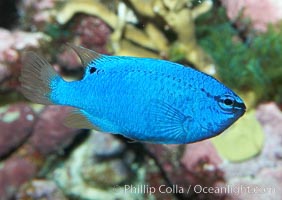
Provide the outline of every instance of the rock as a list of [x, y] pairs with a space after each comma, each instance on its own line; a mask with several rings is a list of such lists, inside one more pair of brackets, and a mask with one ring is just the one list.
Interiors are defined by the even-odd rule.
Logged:
[[[200, 185], [203, 187], [211, 187], [217, 185], [215, 184], [224, 183], [224, 173], [219, 169], [218, 165], [220, 164], [221, 160], [217, 154], [217, 153], [212, 145], [209, 141], [202, 141], [194, 144], [182, 145], [168, 145], [170, 146], [160, 145], [146, 144], [153, 158], [157, 161], [158, 165], [163, 171], [159, 177], [164, 177], [164, 172], [166, 177], [173, 186], [178, 186], [179, 191], [172, 194], [177, 196], [181, 199], [191, 198], [192, 199], [203, 199], [212, 198], [216, 199], [223, 198], [221, 194], [212, 194], [196, 193], [193, 189], [196, 185]], [[156, 171], [153, 171], [153, 176], [157, 176]], [[166, 187], [170, 187], [167, 183], [163, 183]], [[185, 192], [180, 191], [182, 187]], [[188, 191], [189, 187], [193, 188]], [[155, 187], [160, 187], [160, 184]], [[149, 170], [148, 174], [151, 176]]]
[[70, 70], [78, 69], [78, 67], [82, 65], [80, 60], [79, 58], [73, 50], [69, 48], [67, 48], [62, 52], [58, 54], [57, 58], [59, 66], [63, 66], [62, 67], [67, 69]]
[[42, 33], [32, 33], [26, 32], [19, 30], [11, 31], [1, 28], [0, 29], [0, 77], [1, 85], [0, 89], [4, 91], [16, 90], [19, 85], [18, 77], [19, 77], [21, 66], [22, 68], [21, 54], [24, 49], [30, 48], [34, 48], [38, 47], [41, 43], [51, 40], [48, 36]]
[[0, 63], [0, 82], [4, 82], [10, 75], [11, 77], [11, 72], [8, 67], [7, 65]]
[[52, 18], [54, 14], [52, 10], [56, 5], [56, 1], [52, 0], [45, 0], [39, 1], [33, 0], [30, 0], [26, 1], [22, 1], [18, 3], [18, 9], [20, 10], [19, 13], [21, 13], [21, 21], [24, 26], [28, 26], [28, 25], [32, 24], [32, 29], [36, 29], [38, 31], [42, 31], [42, 32], [46, 31], [46, 24], [51, 23], [52, 23]]
[[218, 167], [222, 161], [216, 150], [214, 146], [211, 142], [210, 140], [205, 140], [200, 142], [194, 143], [187, 145], [184, 153], [182, 158], [181, 159], [181, 163], [185, 166], [187, 170], [192, 171], [193, 171], [197, 170], [197, 166], [203, 161], [207, 161], [206, 164], [205, 168], [210, 170], [214, 169]]
[[229, 194], [232, 200], [244, 199], [253, 200], [262, 200], [266, 199], [271, 200], [276, 200], [281, 198], [282, 192], [281, 186], [282, 186], [281, 180], [282, 176], [282, 167], [280, 166], [281, 167], [270, 169], [265, 169], [260, 172], [257, 176], [253, 177], [246, 177], [236, 178], [232, 179], [227, 183], [229, 187], [233, 189]]
[[28, 47], [38, 47], [40, 43], [40, 41], [48, 41], [50, 38], [46, 35], [42, 33], [32, 33], [20, 31], [10, 31], [0, 28], [0, 60], [1, 62], [5, 62], [7, 61], [11, 63], [12, 62], [16, 62], [19, 58], [19, 53], [18, 51]]
[[212, 141], [220, 155], [225, 159], [232, 162], [240, 162], [251, 158], [259, 154], [263, 147], [264, 141], [264, 133], [262, 127], [256, 118], [255, 113], [255, 109], [249, 111], [240, 119], [234, 124], [226, 130], [220, 135], [212, 139]]
[[100, 19], [96, 17], [84, 15], [79, 15], [81, 16], [76, 17], [73, 23], [75, 24], [72, 29], [76, 36], [75, 41], [80, 41], [79, 44], [87, 48], [95, 50], [100, 53], [107, 53], [106, 46], [107, 42], [109, 39], [111, 31], [108, 25], [107, 25]]
[[[8, 141], [12, 141], [13, 137], [20, 139], [20, 134], [24, 131], [33, 134], [25, 136], [26, 142], [21, 147], [16, 150], [12, 156], [6, 158], [3, 162], [3, 167], [0, 171], [0, 197], [4, 196], [2, 200], [6, 200], [15, 195], [15, 193], [21, 186], [23, 184], [31, 180], [43, 166], [47, 158], [50, 154], [59, 153], [68, 145], [72, 142], [74, 138], [80, 131], [76, 129], [72, 129], [68, 128], [63, 125], [63, 120], [68, 112], [70, 107], [47, 106], [39, 113], [39, 117], [34, 120], [35, 117], [30, 107], [23, 104], [22, 105], [14, 108], [19, 108], [24, 111], [22, 113], [15, 109], [10, 109], [10, 107], [1, 110], [2, 120], [12, 123], [19, 121], [18, 123], [13, 125], [14, 128], [9, 130], [10, 131], [7, 137], [9, 136]], [[38, 110], [37, 106], [34, 110]], [[36, 121], [34, 125], [32, 121]], [[1, 132], [1, 134], [5, 132]]]
[[81, 174], [85, 182], [89, 185], [101, 187], [109, 187], [120, 184], [126, 182], [130, 178], [131, 174], [130, 166], [127, 164], [123, 158], [125, 151], [125, 144], [110, 134], [103, 133], [92, 131], [92, 134], [88, 141], [88, 149], [83, 156], [83, 168], [81, 168]]
[[[96, 132], [91, 134], [87, 140], [75, 149], [67, 160], [56, 168], [52, 176], [54, 180], [63, 191], [68, 195], [75, 196], [81, 199], [93, 199], [94, 196], [97, 199], [107, 199], [111, 200], [118, 199], [137, 199], [142, 197], [144, 195], [137, 192], [125, 192], [126, 185], [145, 185], [145, 174], [144, 168], [138, 168], [134, 162], [128, 163], [123, 156], [127, 155], [127, 149], [124, 149], [124, 151], [121, 155], [112, 157], [107, 157], [107, 159], [96, 158], [93, 149], [97, 148], [93, 144], [93, 140], [94, 134], [100, 134], [102, 137], [106, 133], [98, 133]], [[105, 146], [100, 144], [99, 144], [101, 146]]]
[[[21, 134], [26, 132], [30, 133], [23, 138], [27, 141], [19, 148], [17, 148], [13, 155], [3, 160], [3, 168], [0, 169], [0, 197], [3, 197], [3, 200], [6, 200], [14, 196], [16, 192], [21, 186], [23, 184], [31, 180], [39, 172], [46, 160], [47, 156], [53, 153], [58, 153], [64, 149], [68, 145], [72, 142], [76, 134], [80, 133], [80, 131], [76, 129], [71, 129], [64, 126], [63, 121], [69, 109], [68, 107], [47, 106], [44, 110], [39, 113], [39, 117], [35, 116], [29, 107], [23, 104], [12, 109], [9, 107], [1, 109], [2, 121], [13, 124], [13, 128], [9, 128], [7, 135], [5, 140], [10, 141], [24, 142], [22, 138]], [[36, 121], [34, 125], [32, 121]], [[1, 136], [5, 132], [1, 132]], [[15, 145], [15, 142], [11, 144]]]
[[70, 110], [70, 107], [56, 106], [47, 106], [42, 112], [39, 117], [34, 127], [33, 131], [33, 135], [30, 140], [32, 146], [43, 155], [48, 155], [52, 153], [57, 153], [61, 151], [61, 150], [72, 142], [74, 138], [80, 131], [76, 129], [69, 128], [64, 125], [64, 120], [67, 114]]
[[224, 170], [226, 179], [228, 180], [237, 177], [256, 176], [261, 170], [274, 168], [278, 166], [282, 166], [282, 160], [280, 156], [282, 151], [282, 145], [281, 147], [282, 141], [282, 116], [281, 112], [278, 107], [275, 103], [266, 103], [268, 104], [263, 104], [258, 107], [256, 114], [256, 116], [262, 127], [264, 131], [265, 136], [263, 148], [257, 156], [243, 162], [237, 163], [223, 162], [220, 166], [221, 169]]
[[30, 199], [35, 200], [43, 200], [41, 199], [50, 200], [67, 200], [67, 199], [60, 190], [55, 184], [54, 182], [48, 180], [44, 180], [34, 179], [29, 182], [23, 185], [19, 190], [16, 195], [15, 199], [18, 200]]
[[8, 160], [4, 163], [2, 168], [0, 170], [0, 200], [6, 200], [11, 199], [14, 195], [14, 194], [22, 184], [28, 181], [36, 175], [37, 171], [35, 164], [30, 160], [18, 157], [13, 157]]
[[0, 157], [2, 157], [6, 155], [20, 146], [30, 135], [32, 131], [32, 127], [34, 123], [35, 118], [35, 114], [29, 106], [21, 103], [5, 106], [0, 108], [0, 130], [1, 128], [0, 137]]
[[113, 159], [106, 162], [100, 162], [94, 161], [90, 163], [86, 161], [85, 163], [84, 161], [83, 167], [81, 170], [81, 174], [85, 182], [89, 185], [95, 187], [95, 186], [102, 187], [108, 187], [118, 185], [124, 183], [129, 180], [131, 174], [130, 169], [130, 167], [125, 164], [121, 159]]
[[93, 135], [90, 140], [94, 148], [91, 149], [94, 156], [102, 158], [107, 158], [116, 156], [121, 155], [122, 151], [123, 153], [125, 149], [125, 144], [121, 142], [121, 141], [117, 139], [111, 134], [103, 134], [96, 132], [97, 133], [93, 133]]

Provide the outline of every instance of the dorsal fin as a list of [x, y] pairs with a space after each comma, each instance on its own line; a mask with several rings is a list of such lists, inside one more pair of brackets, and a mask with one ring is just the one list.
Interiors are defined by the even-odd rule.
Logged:
[[72, 44], [68, 43], [67, 42], [67, 46], [68, 46], [74, 50], [80, 58], [81, 61], [83, 66], [86, 67], [87, 67], [90, 62], [97, 59], [101, 57], [102, 55], [94, 51], [80, 46], [76, 46]]
[[65, 117], [64, 124], [68, 127], [74, 128], [87, 129], [93, 129], [98, 130], [98, 128], [90, 122], [89, 118], [88, 113], [85, 112], [85, 111], [74, 108], [73, 107], [66, 118]]

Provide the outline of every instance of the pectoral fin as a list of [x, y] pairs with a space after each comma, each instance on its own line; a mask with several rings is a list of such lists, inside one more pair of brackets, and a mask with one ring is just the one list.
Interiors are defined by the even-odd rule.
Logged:
[[182, 113], [182, 112], [170, 105], [164, 102], [158, 100], [152, 102], [152, 106], [149, 112], [150, 112], [150, 116], [152, 120], [154, 121], [150, 123], [154, 133], [156, 134], [155, 137], [160, 138], [163, 142], [168, 144], [179, 143], [182, 141], [185, 143], [185, 139], [188, 133], [187, 126], [191, 122], [192, 118], [191, 116], [187, 116]]

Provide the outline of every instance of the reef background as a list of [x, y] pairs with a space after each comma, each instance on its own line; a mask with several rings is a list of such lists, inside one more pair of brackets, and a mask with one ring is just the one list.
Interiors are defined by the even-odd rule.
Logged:
[[[141, 199], [173, 199], [177, 200], [190, 199], [197, 200], [220, 199], [225, 200], [250, 199], [280, 199], [282, 195], [282, 101], [282, 2], [274, 0], [213, 0], [78, 0], [1, 0], [0, 5], [0, 200], [45, 200]], [[69, 108], [54, 106], [43, 106], [26, 101], [20, 92], [19, 77], [24, 51], [32, 50], [38, 52], [51, 62], [55, 69], [67, 79], [79, 79], [82, 74], [81, 65], [76, 55], [66, 47], [65, 43], [71, 43], [95, 50], [101, 53], [166, 59], [196, 68], [215, 77], [241, 95], [247, 104], [248, 109], [244, 117], [218, 137], [189, 145], [159, 145], [130, 142], [124, 138], [92, 131], [71, 129], [64, 127], [63, 122]], [[192, 189], [199, 186], [211, 188], [229, 188], [228, 192], [199, 192]], [[126, 192], [125, 185], [140, 189]], [[156, 191], [150, 194], [147, 189], [155, 187]], [[187, 193], [189, 187], [193, 188]]]

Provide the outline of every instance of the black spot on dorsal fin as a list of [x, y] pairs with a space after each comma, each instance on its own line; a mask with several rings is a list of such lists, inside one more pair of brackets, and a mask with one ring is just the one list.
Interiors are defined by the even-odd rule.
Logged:
[[91, 75], [92, 74], [97, 70], [95, 67], [91, 67], [89, 71]]

